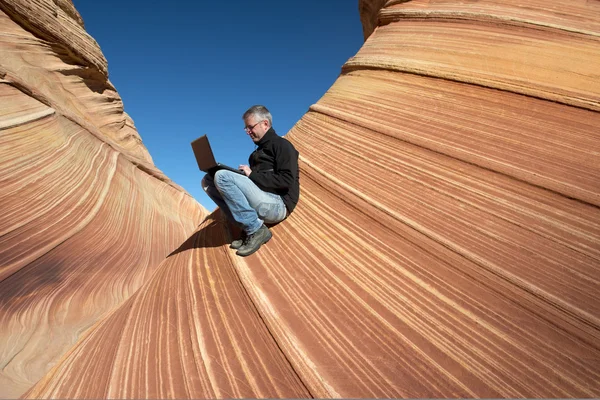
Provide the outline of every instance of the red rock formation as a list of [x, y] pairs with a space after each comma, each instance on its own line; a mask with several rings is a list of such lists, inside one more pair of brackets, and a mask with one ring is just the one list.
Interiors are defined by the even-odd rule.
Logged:
[[155, 168], [130, 118], [124, 113], [121, 99], [107, 79], [106, 62], [96, 43], [83, 30], [80, 17], [69, 1], [0, 1], [0, 164], [0, 397], [16, 398], [41, 378], [80, 338], [83, 333], [119, 306], [149, 278], [163, 259], [191, 234], [206, 213], [197, 202]]
[[[193, 235], [159, 265], [154, 275], [120, 307], [98, 321], [25, 396], [30, 397], [399, 397], [597, 397], [600, 393], [600, 141], [599, 86], [596, 68], [600, 51], [600, 16], [596, 2], [580, 0], [545, 2], [430, 0], [398, 1], [360, 0], [359, 7], [367, 40], [360, 52], [346, 63], [339, 79], [287, 135], [301, 153], [302, 200], [290, 218], [272, 229], [276, 235], [260, 252], [242, 260], [226, 247], [228, 233], [217, 212], [206, 218]], [[34, 306], [23, 305], [24, 320], [36, 316]]]

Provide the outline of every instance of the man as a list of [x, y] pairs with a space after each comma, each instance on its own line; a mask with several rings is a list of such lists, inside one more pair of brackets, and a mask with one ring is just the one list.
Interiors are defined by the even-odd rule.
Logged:
[[238, 225], [242, 231], [242, 237], [232, 242], [230, 247], [237, 250], [236, 255], [247, 256], [255, 252], [272, 237], [272, 233], [264, 223], [276, 223], [282, 221], [294, 210], [299, 198], [299, 181], [298, 152], [290, 142], [276, 134], [272, 126], [272, 116], [265, 106], [255, 105], [242, 114], [246, 132], [258, 147], [249, 157], [249, 165], [240, 165], [239, 168], [245, 175], [225, 170], [218, 170], [213, 176], [206, 174], [202, 181], [203, 188], [207, 194], [221, 209], [230, 221]]

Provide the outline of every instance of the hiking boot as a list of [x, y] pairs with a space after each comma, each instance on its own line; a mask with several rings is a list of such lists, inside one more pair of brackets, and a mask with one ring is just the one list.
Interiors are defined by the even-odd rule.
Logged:
[[244, 230], [243, 232], [242, 230], [241, 238], [239, 239], [233, 240], [229, 247], [236, 250], [242, 247], [243, 244], [246, 239], [247, 235]]
[[247, 236], [243, 244], [236, 253], [237, 255], [245, 257], [252, 254], [258, 250], [262, 245], [266, 243], [272, 238], [272, 234], [266, 225], [263, 224], [256, 232]]

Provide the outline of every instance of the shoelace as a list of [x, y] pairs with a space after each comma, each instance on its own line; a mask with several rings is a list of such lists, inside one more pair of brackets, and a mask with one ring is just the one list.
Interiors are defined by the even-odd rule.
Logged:
[[255, 234], [250, 234], [249, 236], [247, 233], [243, 239], [242, 244], [245, 245], [246, 245]]
[[246, 237], [243, 242], [244, 245], [248, 243], [252, 238], [258, 234], [258, 232], [262, 229], [262, 225], [261, 228], [252, 234], [248, 235], [246, 235]]

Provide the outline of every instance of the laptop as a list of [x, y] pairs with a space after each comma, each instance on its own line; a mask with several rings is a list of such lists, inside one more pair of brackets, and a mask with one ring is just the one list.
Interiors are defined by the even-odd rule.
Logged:
[[191, 144], [196, 160], [200, 170], [213, 176], [216, 171], [223, 169], [244, 175], [246, 175], [241, 170], [216, 162], [207, 136], [204, 135], [190, 143]]

